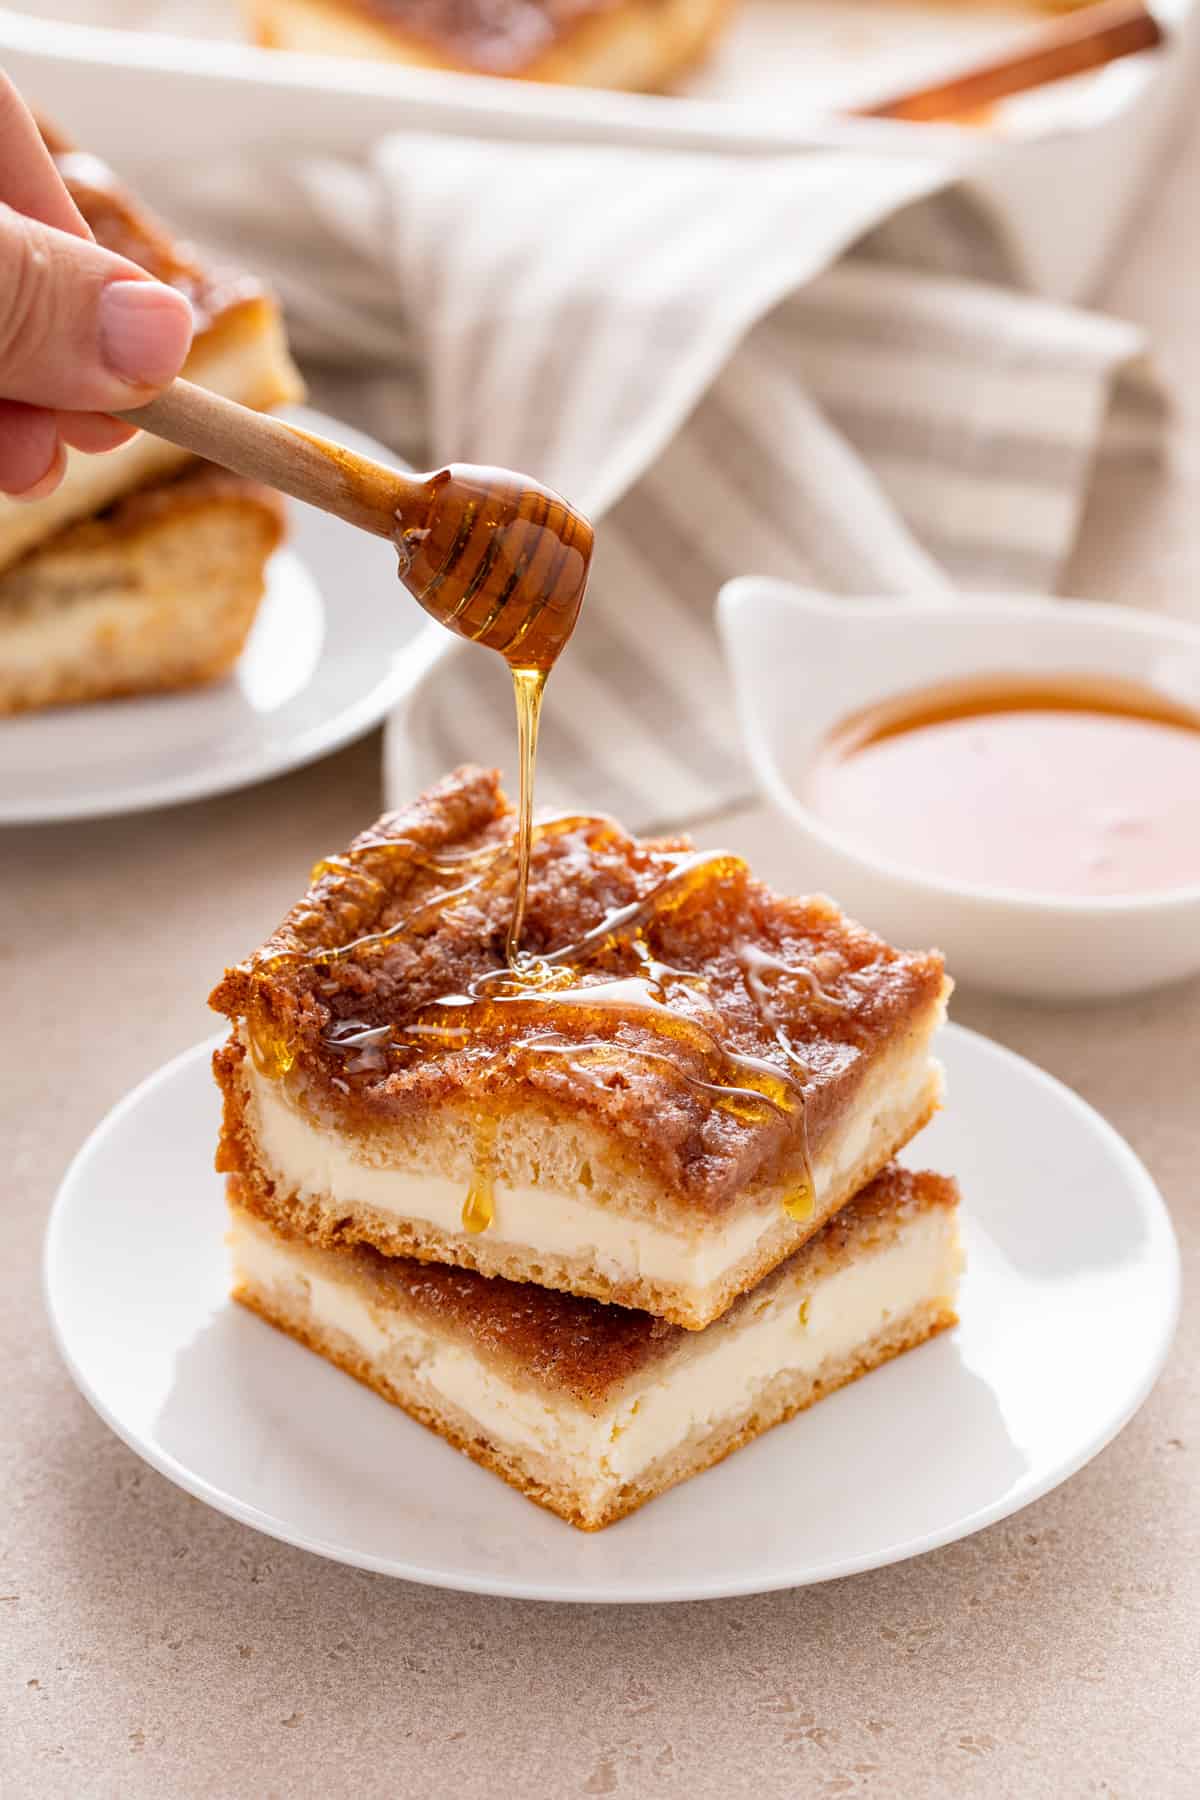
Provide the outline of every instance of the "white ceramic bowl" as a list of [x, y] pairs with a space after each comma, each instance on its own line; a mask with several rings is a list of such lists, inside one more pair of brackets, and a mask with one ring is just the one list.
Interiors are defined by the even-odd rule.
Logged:
[[1135, 680], [1200, 709], [1200, 628], [1114, 606], [1000, 597], [954, 603], [835, 599], [768, 578], [746, 577], [725, 585], [717, 607], [745, 746], [760, 788], [794, 834], [796, 885], [831, 893], [847, 911], [900, 944], [937, 944], [956, 978], [995, 989], [1050, 998], [1109, 997], [1173, 981], [1200, 970], [1200, 886], [1127, 898], [1075, 899], [957, 883], [903, 868], [842, 837], [801, 799], [799, 785], [831, 728], [853, 711], [897, 692], [987, 672], [1038, 674], [1068, 670]]

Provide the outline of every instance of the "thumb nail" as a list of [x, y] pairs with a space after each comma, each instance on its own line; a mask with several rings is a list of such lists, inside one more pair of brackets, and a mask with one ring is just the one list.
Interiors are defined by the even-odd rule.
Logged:
[[101, 294], [99, 312], [100, 354], [109, 371], [133, 385], [161, 386], [175, 377], [187, 355], [193, 328], [191, 307], [183, 294], [155, 281], [122, 280], [109, 283]]

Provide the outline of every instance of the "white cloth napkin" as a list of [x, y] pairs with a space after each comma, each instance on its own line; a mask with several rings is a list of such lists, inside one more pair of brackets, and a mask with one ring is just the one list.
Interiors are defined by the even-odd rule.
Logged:
[[[1160, 423], [1153, 387], [1134, 370], [1142, 345], [1134, 328], [1007, 289], [1002, 244], [943, 164], [838, 154], [753, 158], [639, 149], [506, 144], [401, 136], [380, 145], [367, 172], [314, 164], [304, 180], [325, 226], [355, 254], [336, 306], [328, 283], [292, 275], [293, 310], [342, 337], [378, 272], [406, 324], [393, 349], [414, 351], [425, 382], [428, 463], [462, 459], [521, 467], [562, 490], [601, 523], [592, 585], [576, 637], [548, 687], [539, 800], [609, 809], [637, 828], [682, 823], [731, 806], [748, 792], [711, 618], [722, 581], [746, 572], [780, 575], [845, 594], [1053, 588], [1075, 534], [1096, 453], [1114, 427], [1126, 444], [1153, 445]], [[387, 733], [387, 792], [395, 802], [460, 760], [491, 760], [512, 771], [515, 736], [506, 671], [467, 647], [438, 668]], [[380, 330], [377, 292], [363, 329]], [[796, 669], [797, 705], [803, 705], [805, 670]]]

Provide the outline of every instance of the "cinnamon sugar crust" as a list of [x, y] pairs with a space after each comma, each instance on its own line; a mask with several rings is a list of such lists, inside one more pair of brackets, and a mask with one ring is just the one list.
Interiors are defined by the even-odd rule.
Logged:
[[[947, 990], [941, 956], [901, 952], [847, 918], [827, 899], [776, 896], [736, 856], [690, 857], [687, 839], [638, 842], [609, 819], [551, 820], [535, 838], [523, 950], [534, 958], [566, 959], [570, 1004], [533, 997], [514, 1005], [445, 1006], [445, 1001], [502, 975], [514, 880], [513, 817], [495, 772], [465, 767], [403, 811], [390, 814], [317, 869], [307, 895], [257, 953], [227, 973], [209, 1002], [275, 1051], [290, 1096], [310, 1115], [363, 1134], [457, 1105], [484, 1117], [524, 1104], [558, 1109], [596, 1124], [622, 1153], [698, 1212], [719, 1216], [806, 1153], [816, 1159], [879, 1057], [928, 1027]], [[232, 1103], [236, 1059], [232, 1049], [217, 1073]], [[220, 1166], [239, 1168], [233, 1120]], [[380, 1033], [365, 1053], [336, 1040]], [[647, 901], [641, 917], [620, 916]]]
[[[387, 1256], [365, 1245], [314, 1252], [333, 1268], [353, 1266], [356, 1281], [385, 1307], [399, 1307], [467, 1347], [479, 1358], [502, 1365], [509, 1379], [566, 1395], [595, 1414], [625, 1385], [697, 1338], [696, 1334], [646, 1312], [448, 1265]], [[913, 1172], [892, 1163], [796, 1253], [736, 1302], [721, 1321], [720, 1330], [736, 1329], [742, 1316], [767, 1304], [783, 1283], [803, 1285], [824, 1280], [839, 1266], [887, 1246], [920, 1214], [941, 1209], [952, 1213], [959, 1205], [959, 1190], [954, 1180], [929, 1172]], [[230, 1206], [260, 1216], [251, 1196], [235, 1176], [228, 1183]], [[269, 1225], [278, 1239], [312, 1248], [304, 1238], [273, 1217]]]
[[363, 13], [386, 28], [432, 46], [457, 61], [486, 73], [511, 74], [522, 72], [555, 45], [570, 37], [583, 21], [618, 11], [622, 0], [342, 0], [351, 10]]

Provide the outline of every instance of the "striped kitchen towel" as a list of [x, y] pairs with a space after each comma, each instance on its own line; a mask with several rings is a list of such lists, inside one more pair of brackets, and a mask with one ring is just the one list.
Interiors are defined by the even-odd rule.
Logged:
[[[735, 805], [749, 793], [712, 620], [716, 589], [734, 574], [773, 574], [845, 594], [1053, 589], [1074, 539], [1096, 456], [1109, 444], [1153, 450], [1163, 423], [1134, 328], [1018, 291], [1000, 233], [952, 164], [838, 152], [764, 157], [402, 136], [380, 145], [369, 170], [314, 164], [304, 178], [323, 228], [344, 246], [339, 264], [292, 268], [291, 313], [342, 342], [360, 316], [377, 362], [381, 336], [394, 332], [391, 383], [407, 414], [389, 423], [377, 389], [370, 426], [429, 466], [454, 459], [511, 465], [558, 487], [599, 523], [593, 580], [578, 631], [548, 688], [538, 800], [612, 811], [637, 828], [682, 824]], [[388, 799], [397, 802], [460, 760], [493, 760], [512, 772], [515, 738], [507, 674], [497, 660], [466, 645], [449, 655], [390, 726], [386, 747]], [[425, 442], [409, 430], [414, 359], [423, 385]], [[805, 669], [796, 668], [796, 705], [804, 705]]]
[[[1080, 294], [1107, 259], [1153, 145], [1194, 86], [1195, 33], [1182, 23], [1151, 87], [1105, 79], [1066, 129], [1041, 129], [1020, 106], [992, 132], [845, 131], [795, 105], [793, 146], [777, 150], [778, 102], [757, 101], [739, 64], [727, 101], [643, 129], [582, 103], [573, 126], [520, 87], [457, 79], [396, 101], [396, 118], [433, 122], [373, 143], [377, 107], [356, 108], [349, 90], [371, 71], [343, 64], [335, 87], [312, 65], [311, 100], [267, 91], [292, 80], [281, 58], [228, 83], [197, 79], [186, 41], [168, 51], [165, 86], [146, 40], [118, 60], [124, 105], [97, 98], [63, 49], [60, 92], [92, 122], [89, 138], [176, 222], [277, 281], [317, 404], [367, 430], [419, 467], [457, 459], [506, 463], [556, 485], [600, 525], [594, 582], [575, 641], [549, 686], [539, 790], [546, 802], [608, 806], [639, 826], [696, 819], [747, 794], [712, 622], [714, 593], [726, 577], [761, 570], [846, 593], [1055, 587], [1072, 543], [1097, 454], [1158, 443], [1163, 428], [1133, 330], [1022, 292], [1037, 281], [1056, 296]], [[396, 800], [464, 756], [512, 765], [514, 735], [504, 669], [468, 647], [438, 666], [386, 734], [386, 788]], [[227, 34], [226, 9], [207, 0], [106, 0], [105, 23], [194, 34]], [[150, 117], [179, 97], [179, 134], [148, 131], [135, 99], [144, 83]], [[23, 50], [24, 27], [13, 38], [17, 63], [51, 80], [53, 56]]]

